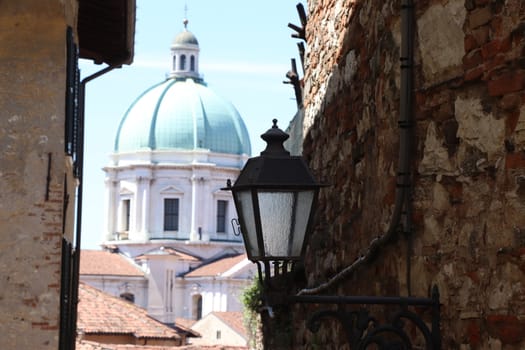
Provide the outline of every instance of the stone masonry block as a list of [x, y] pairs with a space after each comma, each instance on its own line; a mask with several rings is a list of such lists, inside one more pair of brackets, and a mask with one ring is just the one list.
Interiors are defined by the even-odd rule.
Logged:
[[488, 91], [491, 96], [499, 96], [518, 91], [525, 89], [525, 71], [512, 71], [503, 74], [500, 76], [488, 82]]
[[482, 7], [484, 8], [479, 8], [475, 10], [470, 13], [468, 19], [469, 27], [470, 29], [474, 29], [482, 25], [489, 23], [492, 17], [492, 13], [489, 7]]

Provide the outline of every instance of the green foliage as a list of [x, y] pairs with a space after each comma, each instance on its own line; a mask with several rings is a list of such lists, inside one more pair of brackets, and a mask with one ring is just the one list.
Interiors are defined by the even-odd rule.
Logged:
[[242, 302], [244, 306], [244, 320], [245, 326], [248, 332], [249, 342], [251, 349], [262, 349], [261, 336], [262, 338], [261, 322], [259, 314], [259, 309], [262, 304], [262, 286], [258, 278], [255, 277], [251, 285], [245, 289], [242, 295]]
[[242, 300], [244, 307], [252, 312], [257, 313], [262, 304], [262, 286], [258, 278], [254, 278], [251, 285], [245, 289], [242, 296]]

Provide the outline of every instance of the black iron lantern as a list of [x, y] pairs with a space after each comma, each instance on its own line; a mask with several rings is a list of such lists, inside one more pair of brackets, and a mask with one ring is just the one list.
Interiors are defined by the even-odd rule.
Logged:
[[233, 186], [229, 182], [227, 189], [232, 191], [247, 254], [249, 259], [254, 262], [295, 261], [301, 259], [304, 248], [304, 243], [311, 221], [320, 185], [314, 178], [303, 158], [299, 156], [291, 156], [282, 144], [290, 136], [277, 127], [277, 119], [273, 119], [273, 127], [260, 137], [268, 143], [266, 149], [257, 157], [250, 158], [236, 180]]
[[[432, 289], [432, 296], [425, 298], [408, 296], [403, 297], [318, 295], [304, 295], [291, 293], [290, 286], [294, 263], [302, 259], [307, 238], [319, 189], [323, 186], [316, 181], [302, 157], [292, 156], [285, 150], [283, 143], [290, 136], [277, 127], [277, 120], [273, 119], [273, 127], [260, 137], [268, 143], [266, 149], [257, 157], [249, 159], [232, 187], [229, 180], [226, 190], [231, 190], [239, 218], [240, 227], [248, 257], [253, 262], [257, 263], [259, 270], [259, 279], [263, 287], [263, 306], [260, 311], [268, 310], [268, 315], [274, 315], [273, 308], [284, 308], [292, 304], [332, 304], [361, 306], [359, 310], [323, 310], [313, 313], [307, 320], [308, 328], [313, 332], [317, 332], [322, 318], [335, 318], [342, 322], [352, 348], [367, 349], [369, 345], [392, 349], [412, 349], [412, 339], [402, 321], [408, 321], [423, 334], [426, 349], [438, 350], [441, 348], [439, 291], [435, 285]], [[399, 305], [401, 310], [395, 314], [390, 323], [382, 324], [370, 315], [364, 305]], [[431, 309], [431, 327], [429, 327], [417, 313], [408, 310], [408, 306]], [[263, 275], [261, 264], [265, 270]]]

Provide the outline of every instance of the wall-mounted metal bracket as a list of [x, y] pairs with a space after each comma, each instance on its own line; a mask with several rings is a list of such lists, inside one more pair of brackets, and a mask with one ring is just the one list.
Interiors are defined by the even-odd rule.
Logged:
[[[314, 333], [319, 330], [323, 319], [332, 318], [338, 320], [345, 330], [348, 342], [352, 349], [364, 350], [370, 347], [377, 349], [395, 349], [406, 350], [415, 348], [414, 339], [414, 330], [419, 331], [418, 343], [422, 341], [426, 350], [440, 350], [441, 348], [439, 292], [437, 286], [433, 286], [431, 298], [405, 297], [381, 297], [359, 296], [294, 296], [290, 298], [290, 302], [297, 303], [351, 305], [361, 305], [357, 310], [324, 310], [318, 311], [311, 315], [307, 321], [307, 327]], [[388, 322], [381, 322], [372, 316], [363, 305], [398, 305], [399, 309]], [[420, 315], [425, 311], [430, 311], [430, 327]], [[411, 311], [408, 307], [418, 307], [418, 313]]]

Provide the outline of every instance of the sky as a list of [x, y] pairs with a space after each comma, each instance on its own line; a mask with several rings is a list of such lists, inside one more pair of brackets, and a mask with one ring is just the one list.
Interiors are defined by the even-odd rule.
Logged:
[[[103, 236], [105, 217], [104, 207], [105, 191], [103, 167], [109, 164], [109, 155], [113, 150], [115, 137], [119, 123], [128, 108], [137, 97], [149, 87], [164, 80], [170, 69], [170, 45], [174, 37], [183, 30], [183, 19], [188, 18], [188, 28], [198, 39], [200, 48], [199, 61], [199, 71], [210, 89], [234, 104], [247, 126], [252, 146], [252, 156], [258, 155], [265, 145], [259, 136], [272, 126], [272, 118], [278, 118], [281, 129], [285, 129], [297, 110], [292, 86], [284, 83], [286, 73], [291, 67], [290, 59], [296, 59], [300, 77], [302, 73], [297, 46], [298, 39], [290, 37], [294, 32], [288, 27], [288, 23], [301, 24], [295, 6], [300, 1], [278, 0], [137, 0], [134, 63], [112, 71], [87, 83], [86, 87], [84, 171], [81, 249], [98, 249]], [[87, 60], [80, 60], [81, 79], [105, 68]]]

